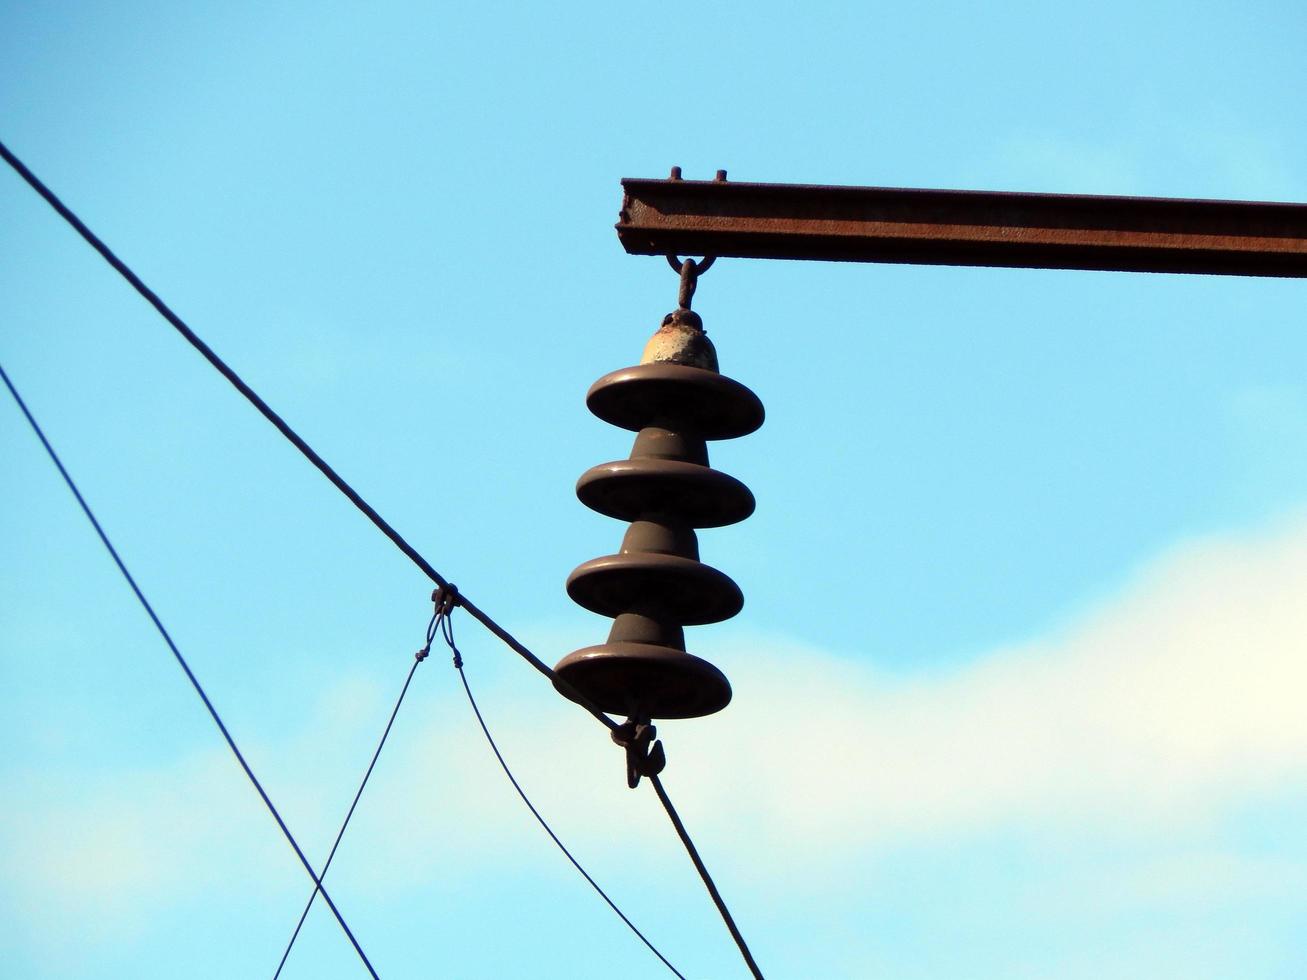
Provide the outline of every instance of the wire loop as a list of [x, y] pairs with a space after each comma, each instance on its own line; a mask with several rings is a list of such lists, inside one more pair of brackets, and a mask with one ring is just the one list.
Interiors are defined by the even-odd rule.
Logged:
[[537, 822], [571, 864], [599, 896], [640, 941], [680, 980], [687, 979], [623, 912], [573, 855], [540, 813], [522, 788], [505, 760], [480, 711], [463, 667], [463, 661], [454, 641], [450, 616], [445, 615], [441, 620], [441, 630], [454, 655], [453, 661], [476, 719], [493, 753], [511, 785]]

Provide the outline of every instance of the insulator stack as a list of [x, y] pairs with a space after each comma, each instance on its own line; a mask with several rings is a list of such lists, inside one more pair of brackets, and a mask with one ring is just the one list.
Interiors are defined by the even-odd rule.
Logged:
[[706, 441], [740, 437], [755, 431], [765, 419], [762, 404], [750, 389], [719, 374], [716, 353], [697, 314], [683, 307], [668, 316], [646, 347], [639, 365], [607, 374], [592, 385], [586, 399], [589, 409], [603, 421], [638, 433], [629, 459], [594, 466], [579, 478], [576, 489], [579, 500], [595, 511], [630, 523], [618, 553], [584, 562], [568, 577], [567, 592], [577, 604], [615, 620], [606, 643], [577, 650], [558, 662], [556, 674], [604, 711], [638, 719], [698, 717], [718, 711], [729, 703], [732, 689], [723, 673], [710, 663], [686, 652], [683, 627], [718, 622], [736, 615], [744, 605], [740, 589], [727, 575], [699, 561], [696, 529], [724, 526], [744, 520], [754, 511], [754, 496], [742, 482], [709, 467]]

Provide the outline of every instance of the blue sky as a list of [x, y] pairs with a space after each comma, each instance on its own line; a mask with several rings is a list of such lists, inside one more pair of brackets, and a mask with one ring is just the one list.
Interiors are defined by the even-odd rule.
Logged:
[[[761, 395], [769, 420], [754, 436], [714, 447], [713, 462], [754, 489], [759, 510], [747, 523], [701, 534], [703, 557], [741, 584], [747, 607], [730, 623], [690, 630], [691, 649], [724, 666], [737, 693], [722, 715], [661, 726], [670, 760], [665, 779], [769, 977], [1291, 978], [1307, 972], [1307, 725], [1299, 705], [1307, 674], [1307, 348], [1299, 284], [1289, 280], [720, 261], [695, 296], [727, 372]], [[1307, 201], [1305, 12], [1293, 3], [810, 5], [79, 4], [0, 6], [0, 136], [441, 570], [548, 661], [603, 638], [608, 622], [570, 605], [562, 583], [576, 563], [615, 550], [622, 527], [581, 507], [571, 489], [582, 470], [629, 452], [629, 437], [588, 415], [582, 395], [597, 376], [633, 362], [677, 294], [665, 262], [624, 255], [613, 234], [622, 177], [729, 172], [734, 179]], [[429, 585], [13, 175], [0, 175], [0, 355], [311, 856], [322, 860], [429, 617]], [[14, 408], [0, 411], [0, 746], [0, 955], [12, 977], [270, 976], [307, 893], [303, 874]], [[328, 882], [382, 976], [658, 976], [663, 972], [545, 840], [498, 772], [443, 656], [424, 664]], [[595, 876], [688, 977], [743, 976], [731, 944], [649, 791], [628, 792], [608, 736], [475, 625], [459, 617], [470, 680], [525, 787]], [[328, 913], [314, 911], [286, 977], [364, 975]]]

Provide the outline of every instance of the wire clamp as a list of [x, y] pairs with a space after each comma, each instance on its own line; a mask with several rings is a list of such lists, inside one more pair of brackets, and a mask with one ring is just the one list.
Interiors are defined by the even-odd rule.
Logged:
[[433, 642], [438, 631], [443, 633], [454, 650], [456, 667], [461, 667], [461, 658], [452, 642], [452, 631], [447, 624], [451, 610], [460, 603], [457, 587], [451, 583], [446, 583], [432, 592], [431, 599], [434, 605], [433, 613], [427, 629], [425, 645], [415, 653], [415, 659], [420, 663], [428, 657]]
[[448, 616], [452, 609], [461, 604], [461, 599], [457, 586], [452, 583], [447, 583], [440, 586], [433, 591], [431, 599], [435, 605], [437, 614]]
[[633, 716], [611, 731], [612, 741], [625, 749], [628, 786], [633, 789], [637, 787], [642, 776], [651, 777], [658, 775], [666, 766], [666, 757], [661, 740], [655, 741], [656, 727], [648, 720]]
[[452, 662], [455, 669], [462, 670], [463, 660], [454, 639], [451, 617], [452, 610], [461, 604], [461, 598], [457, 588], [453, 583], [445, 583], [432, 592], [432, 598], [435, 608], [428, 630], [428, 649], [438, 630], [452, 652]]

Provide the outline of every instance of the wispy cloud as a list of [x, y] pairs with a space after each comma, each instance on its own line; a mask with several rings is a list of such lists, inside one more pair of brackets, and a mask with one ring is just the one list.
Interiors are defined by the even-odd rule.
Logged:
[[[1284, 873], [1272, 858], [1241, 856], [1205, 842], [1224, 815], [1307, 788], [1307, 602], [1307, 521], [1297, 520], [1263, 532], [1195, 541], [1160, 557], [1109, 600], [1054, 634], [994, 652], [962, 667], [905, 677], [775, 637], [736, 637], [710, 654], [727, 666], [737, 689], [735, 703], [719, 718], [662, 725], [672, 761], [667, 780], [695, 831], [723, 862], [751, 863], [755, 874], [794, 889], [825, 886], [843, 869], [909, 848], [940, 846], [991, 834], [1067, 835], [1100, 844], [1122, 842], [1144, 855], [1133, 885], [1113, 884], [1120, 901], [1152, 901], [1160, 893], [1256, 888]], [[226, 759], [215, 753], [181, 760], [168, 772], [134, 772], [78, 796], [48, 797], [5, 832], [10, 882], [47, 913], [112, 900], [141, 914], [202, 883], [221, 888], [225, 869], [250, 860], [247, 828], [264, 818]], [[413, 720], [391, 748], [353, 832], [339, 872], [358, 887], [402, 893], [431, 878], [554, 857], [530, 829], [451, 685], [433, 701], [412, 704]], [[621, 786], [620, 757], [589, 719], [544, 696], [534, 676], [523, 681], [537, 697], [519, 697], [499, 680], [484, 687], [483, 700], [509, 757], [543, 809], [583, 854], [604, 856], [628, 848], [630, 835], [666, 833], [650, 800]], [[350, 684], [328, 694], [314, 723], [343, 725], [364, 743], [384, 700], [374, 688]], [[308, 767], [295, 785], [281, 788], [319, 853], [335, 820]], [[1149, 843], [1191, 837], [1204, 861], [1175, 863], [1167, 853], [1147, 857]], [[395, 813], [456, 829], [455, 833], [396, 834]], [[263, 746], [263, 755], [304, 753], [316, 735], [306, 731], [284, 746]], [[276, 838], [262, 834], [262, 862], [290, 862]]]
[[1054, 635], [996, 652], [953, 672], [903, 680], [879, 677], [864, 667], [799, 649], [751, 660], [740, 657], [733, 673], [740, 691], [734, 721], [695, 747], [716, 769], [739, 772], [748, 794], [710, 777], [697, 781], [705, 812], [742, 820], [761, 794], [766, 802], [753, 813], [782, 837], [806, 831], [801, 838], [831, 848], [877, 848], [905, 840], [974, 833], [1000, 825], [1092, 827], [1097, 834], [1163, 834], [1217, 817], [1226, 809], [1307, 781], [1307, 715], [1300, 707], [1307, 680], [1307, 524], [1298, 522], [1268, 533], [1195, 542], [1160, 558], [1110, 601]]

